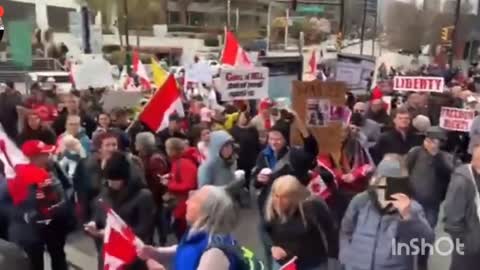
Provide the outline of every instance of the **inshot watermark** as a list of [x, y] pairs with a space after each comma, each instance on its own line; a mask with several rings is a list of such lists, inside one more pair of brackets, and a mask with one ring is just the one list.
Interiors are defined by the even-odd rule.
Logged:
[[441, 237], [436, 239], [434, 243], [428, 243], [424, 238], [420, 239], [416, 238], [412, 239], [407, 243], [402, 243], [398, 242], [394, 237], [392, 240], [392, 255], [396, 256], [399, 255], [417, 256], [422, 255], [431, 255], [449, 256], [455, 253], [460, 255], [464, 255], [464, 244], [458, 239], [454, 240], [449, 237]]

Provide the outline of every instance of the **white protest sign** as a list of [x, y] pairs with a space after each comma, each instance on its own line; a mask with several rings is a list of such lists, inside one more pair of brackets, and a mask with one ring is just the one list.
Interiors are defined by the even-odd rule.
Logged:
[[427, 77], [405, 76], [395, 76], [393, 83], [393, 89], [397, 91], [402, 91], [423, 92], [443, 92], [445, 84], [443, 77]]
[[221, 93], [223, 102], [224, 101], [258, 99], [268, 98], [268, 87], [269, 69], [265, 67], [256, 67], [254, 68], [223, 68], [220, 72], [219, 92]]
[[141, 92], [127, 91], [107, 91], [102, 98], [102, 108], [106, 111], [111, 111], [112, 109], [117, 107], [122, 108], [131, 108], [139, 105], [141, 100], [142, 100], [143, 96]]
[[109, 87], [115, 85], [112, 74], [111, 64], [105, 60], [102, 55], [88, 54], [90, 55], [83, 55], [82, 59], [77, 63], [73, 64], [72, 70], [75, 86], [77, 90], [85, 90], [90, 87], [97, 88]]
[[465, 132], [469, 132], [472, 124], [475, 117], [475, 112], [471, 110], [461, 109], [449, 107], [442, 107], [441, 111], [440, 120], [440, 127], [447, 130]]

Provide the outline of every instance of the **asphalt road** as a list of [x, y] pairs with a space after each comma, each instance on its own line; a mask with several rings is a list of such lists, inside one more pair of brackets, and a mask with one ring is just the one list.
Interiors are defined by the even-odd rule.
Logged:
[[[96, 255], [96, 250], [92, 240], [80, 232], [72, 235], [69, 239], [66, 249], [68, 259], [72, 266], [72, 269], [95, 270], [97, 265]], [[257, 230], [258, 218], [256, 211], [252, 210], [242, 210], [240, 223], [235, 233], [236, 237], [241, 243], [243, 245], [254, 250], [259, 257], [263, 259], [263, 253]], [[437, 255], [435, 255], [431, 258], [429, 270], [447, 270], [450, 262], [450, 258]], [[444, 236], [443, 230], [440, 227], [436, 230], [439, 236]], [[50, 270], [50, 266], [47, 266], [46, 270]], [[48, 265], [48, 257], [46, 263]]]

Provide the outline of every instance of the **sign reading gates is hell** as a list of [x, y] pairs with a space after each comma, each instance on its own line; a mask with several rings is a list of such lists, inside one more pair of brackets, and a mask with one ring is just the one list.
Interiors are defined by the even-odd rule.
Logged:
[[425, 92], [443, 92], [445, 84], [443, 77], [424, 77], [402, 76], [395, 76], [393, 83], [393, 89], [397, 91]]
[[475, 112], [470, 110], [462, 109], [447, 107], [442, 107], [441, 111], [440, 120], [440, 127], [444, 129], [454, 131], [469, 132], [472, 124], [475, 117]]
[[254, 99], [262, 99], [268, 97], [268, 87], [269, 69], [265, 67], [258, 67], [254, 68], [222, 68], [220, 75], [219, 91], [220, 91], [223, 101]]

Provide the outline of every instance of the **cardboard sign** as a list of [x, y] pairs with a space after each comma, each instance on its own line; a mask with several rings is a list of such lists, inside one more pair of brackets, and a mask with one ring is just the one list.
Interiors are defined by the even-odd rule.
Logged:
[[[316, 80], [311, 82], [293, 81], [292, 102], [292, 107], [297, 113], [300, 120], [304, 121], [309, 129], [317, 140], [320, 153], [330, 153], [338, 160], [340, 153], [342, 141], [342, 129], [344, 125], [345, 118], [349, 118], [348, 112], [344, 109], [347, 87], [344, 82], [323, 82]], [[292, 136], [291, 141], [293, 145], [300, 145], [304, 143], [297, 130], [292, 130]]]
[[440, 120], [440, 127], [447, 130], [465, 132], [469, 132], [472, 124], [475, 117], [475, 112], [471, 110], [462, 109], [447, 107], [442, 107], [441, 111]]
[[268, 98], [269, 69], [265, 67], [257, 67], [255, 68], [225, 68], [220, 71], [220, 75], [219, 90], [222, 96], [223, 101], [258, 99]]
[[424, 77], [402, 76], [394, 76], [393, 86], [394, 90], [399, 91], [425, 92], [438, 92], [440, 93], [444, 91], [445, 82], [443, 77]]

